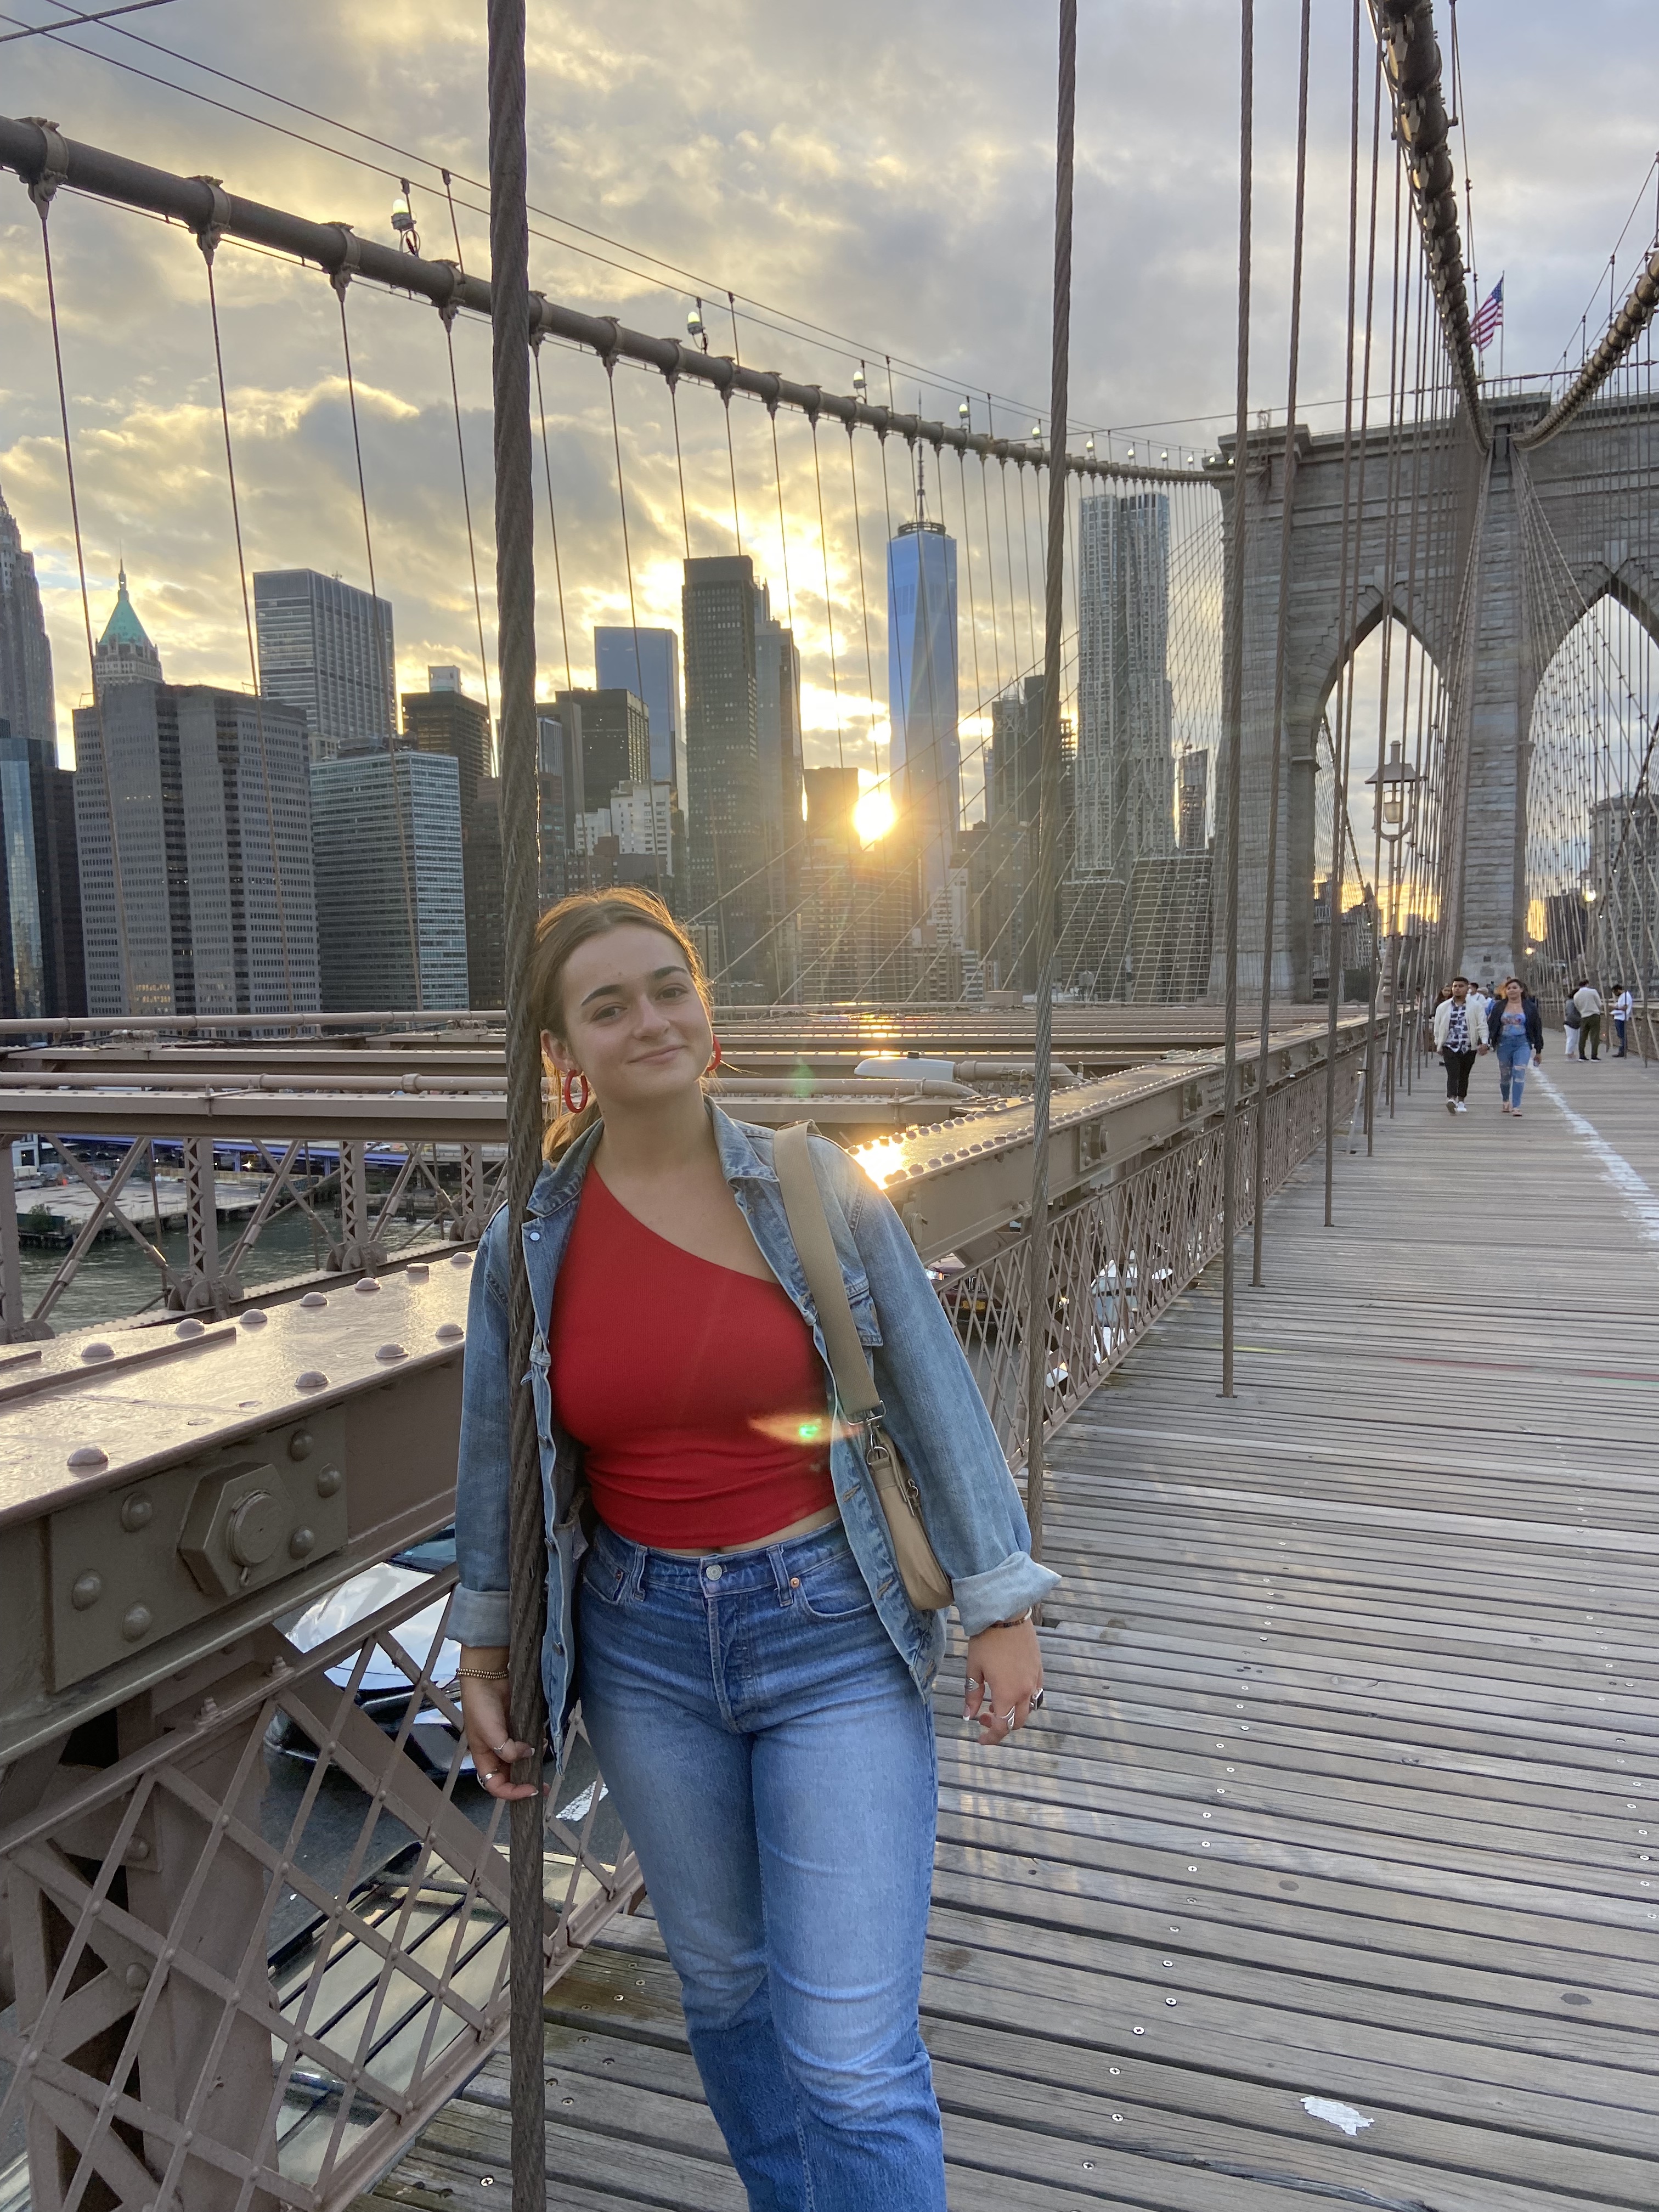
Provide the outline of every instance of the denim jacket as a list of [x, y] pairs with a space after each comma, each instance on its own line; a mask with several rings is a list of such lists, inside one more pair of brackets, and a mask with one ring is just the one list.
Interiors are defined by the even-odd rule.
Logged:
[[[970, 1635], [1024, 1611], [1056, 1585], [1059, 1577], [1029, 1557], [1030, 1532], [1020, 1499], [957, 1334], [896, 1212], [845, 1152], [817, 1138], [810, 1146], [850, 1303], [886, 1409], [888, 1428], [916, 1480], [927, 1534], [951, 1584], [963, 1630]], [[471, 1291], [457, 1494], [459, 1578], [449, 1632], [470, 1645], [499, 1646], [508, 1642], [508, 1209], [501, 1208], [483, 1237]], [[550, 1716], [561, 1723], [574, 1697], [573, 1589], [584, 1540], [581, 1446], [559, 1425], [552, 1408], [548, 1334], [556, 1277], [599, 1132], [592, 1129], [536, 1180], [522, 1235], [537, 1326], [530, 1374], [539, 1437], [549, 1559], [543, 1675]], [[943, 1617], [915, 1608], [905, 1591], [858, 1435], [836, 1422], [830, 1467], [843, 1526], [883, 1624], [921, 1692], [931, 1686], [945, 1644]], [[768, 1130], [737, 1121], [709, 1107], [723, 1173], [766, 1261], [814, 1334], [832, 1413], [835, 1396], [822, 1330], [787, 1225]]]

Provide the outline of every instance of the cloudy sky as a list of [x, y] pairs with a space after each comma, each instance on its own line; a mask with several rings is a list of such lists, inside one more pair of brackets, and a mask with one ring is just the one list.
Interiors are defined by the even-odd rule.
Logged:
[[[722, 0], [531, 1], [532, 279], [548, 295], [677, 334], [698, 294], [716, 350], [738, 343], [744, 359], [846, 390], [861, 357], [872, 386], [948, 417], [963, 392], [1020, 435], [1046, 408], [1052, 210], [1053, 9], [1025, 0], [841, 0], [833, 11]], [[0, 45], [0, 108], [52, 118], [67, 135], [386, 239], [397, 177], [409, 175], [425, 252], [455, 253], [439, 164], [451, 167], [462, 258], [485, 266], [485, 147], [483, 6], [423, 0], [172, 0], [111, 27]], [[1173, 453], [1212, 443], [1232, 392], [1237, 184], [1237, 9], [1218, 0], [1083, 0], [1072, 432]], [[136, 602], [175, 680], [248, 681], [203, 264], [191, 239], [157, 222], [64, 195], [51, 223], [94, 628], [101, 628], [124, 554]], [[1608, 257], [1628, 219], [1617, 276], [1654, 234], [1659, 26], [1639, 0], [1579, 0], [1570, 18], [1533, 0], [1462, 0], [1463, 103], [1480, 289], [1505, 276], [1507, 372], [1547, 370], [1605, 314]], [[810, 757], [866, 759], [884, 733], [882, 544], [905, 464], [860, 439], [856, 525], [845, 435], [779, 418], [783, 523], [765, 413], [734, 405], [731, 461], [719, 402], [687, 389], [679, 420], [691, 550], [732, 549], [732, 467], [744, 541], [802, 637]], [[301, 565], [368, 580], [336, 300], [320, 276], [227, 245], [216, 269], [247, 568]], [[563, 623], [546, 533], [538, 552], [543, 687], [591, 681], [592, 623], [638, 619], [677, 622], [683, 525], [672, 422], [658, 380], [620, 368], [614, 386], [632, 559], [625, 567], [607, 380], [592, 359], [548, 347], [542, 363], [563, 587]], [[456, 662], [476, 690], [480, 663], [444, 333], [432, 310], [356, 287], [349, 306], [375, 575], [394, 607], [401, 688], [423, 687], [428, 662]], [[37, 221], [20, 185], [0, 188], [0, 481], [46, 585], [62, 727], [88, 684]], [[1340, 423], [1350, 9], [1317, 0], [1302, 412], [1316, 429]], [[1282, 410], [1294, 108], [1295, 0], [1258, 0], [1253, 405]], [[462, 321], [453, 336], [489, 654], [493, 652], [487, 329]], [[1016, 508], [1012, 541], [974, 545], [1004, 599], [1000, 634], [979, 609], [985, 664], [1008, 672], [1030, 634]], [[96, 3], [4, 0], [1, 31]]]

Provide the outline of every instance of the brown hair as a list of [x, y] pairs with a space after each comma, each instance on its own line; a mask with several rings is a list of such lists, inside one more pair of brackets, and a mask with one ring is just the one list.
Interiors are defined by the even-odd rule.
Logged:
[[[711, 996], [701, 958], [692, 939], [656, 895], [637, 887], [623, 885], [603, 893], [573, 893], [540, 915], [526, 980], [532, 1016], [537, 1028], [567, 1043], [562, 1000], [563, 971], [579, 946], [622, 927], [641, 926], [658, 930], [677, 945], [705, 1008], [711, 1008]], [[554, 1085], [554, 1097], [543, 1141], [544, 1158], [553, 1162], [599, 1120], [598, 1103], [592, 1098], [574, 1115], [564, 1109], [557, 1071], [549, 1061], [546, 1068]]]

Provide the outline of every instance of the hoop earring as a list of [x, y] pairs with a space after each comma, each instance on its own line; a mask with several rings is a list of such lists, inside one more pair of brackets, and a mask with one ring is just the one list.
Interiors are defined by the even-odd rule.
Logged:
[[712, 1054], [706, 1072], [711, 1073], [718, 1071], [721, 1064], [723, 1057], [722, 1047], [718, 1036], [714, 1036]]
[[[567, 1114], [574, 1116], [586, 1110], [592, 1096], [591, 1087], [584, 1073], [578, 1068], [565, 1073], [561, 1085], [561, 1094]], [[579, 1082], [581, 1087], [580, 1104], [576, 1102], [574, 1087]]]

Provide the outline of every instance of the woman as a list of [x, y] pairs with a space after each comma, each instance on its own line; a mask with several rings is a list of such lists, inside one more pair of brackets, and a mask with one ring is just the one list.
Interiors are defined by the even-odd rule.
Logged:
[[[856, 1429], [836, 1420], [822, 1331], [787, 1224], [767, 1130], [735, 1122], [704, 1099], [702, 1079], [718, 1057], [696, 949], [655, 898], [627, 890], [566, 899], [540, 921], [527, 987], [568, 1111], [552, 1123], [522, 1237], [537, 1323], [531, 1373], [550, 1510], [548, 1621], [542, 1666], [556, 1746], [574, 1696], [641, 1868], [682, 1990], [693, 2055], [751, 2206], [772, 2212], [944, 2212], [940, 2124], [917, 2017], [938, 1792], [929, 1692], [944, 1649], [944, 1620], [908, 1602]], [[965, 1711], [986, 1743], [1003, 1742], [1041, 1698], [1042, 1664], [1030, 1610], [1058, 1578], [1032, 1560], [1018, 1497], [955, 1333], [895, 1212], [847, 1156], [820, 1139], [811, 1153], [850, 1304], [968, 1639]], [[536, 1749], [513, 1730], [507, 1709], [508, 1215], [502, 1210], [486, 1231], [472, 1287], [461, 1435], [456, 1607], [467, 1736], [483, 1786], [498, 1799], [526, 1795], [507, 1769]]]
[[1498, 1060], [1502, 1109], [1504, 1115], [1521, 1119], [1525, 1076], [1528, 1065], [1541, 1065], [1543, 1048], [1541, 1018], [1536, 1000], [1526, 994], [1519, 979], [1507, 979], [1492, 1026]]

